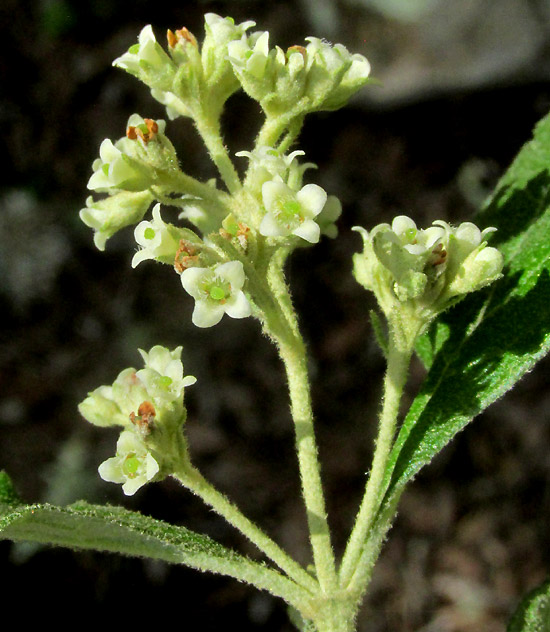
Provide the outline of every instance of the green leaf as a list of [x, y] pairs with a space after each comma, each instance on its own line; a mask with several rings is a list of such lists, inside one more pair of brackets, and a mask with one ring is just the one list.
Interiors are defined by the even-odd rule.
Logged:
[[499, 247], [505, 258], [504, 277], [484, 290], [470, 295], [448, 312], [419, 344], [417, 351], [430, 370], [422, 387], [403, 423], [391, 455], [386, 475], [387, 488], [386, 503], [392, 502], [402, 491], [406, 483], [479, 413], [505, 393], [550, 350], [550, 117], [546, 117], [536, 127], [533, 140], [526, 144], [499, 183], [494, 194], [477, 218], [478, 226], [496, 226], [498, 230], [491, 239], [491, 245]]
[[8, 476], [3, 471], [0, 475], [0, 539], [32, 542], [66, 547], [74, 549], [88, 549], [154, 559], [176, 564], [183, 564], [197, 569], [226, 575], [248, 583], [282, 598], [290, 604], [300, 607], [302, 591], [290, 580], [268, 566], [254, 561], [226, 548], [207, 537], [193, 532], [183, 527], [169, 524], [120, 507], [93, 505], [80, 501], [67, 507], [58, 507], [47, 504], [24, 505], [18, 500]]
[[524, 597], [511, 619], [507, 628], [507, 632], [550, 632], [550, 580], [546, 580], [542, 585], [531, 591]]

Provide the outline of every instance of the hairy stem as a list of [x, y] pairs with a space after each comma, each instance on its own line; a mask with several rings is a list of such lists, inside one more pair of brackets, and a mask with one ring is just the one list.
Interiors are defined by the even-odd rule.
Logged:
[[294, 422], [298, 462], [300, 470], [302, 492], [306, 509], [310, 538], [317, 575], [322, 590], [327, 594], [333, 592], [337, 586], [335, 563], [328, 524], [315, 435], [305, 346], [299, 334], [295, 316], [283, 275], [282, 266], [276, 265], [270, 271], [270, 287], [276, 298], [283, 315], [274, 323], [268, 318], [266, 327], [276, 343], [285, 367], [288, 383], [292, 417]]
[[216, 166], [229, 192], [233, 195], [241, 189], [241, 184], [240, 179], [222, 139], [219, 120], [205, 115], [197, 115], [194, 119], [196, 127], [203, 140], [212, 160]]
[[175, 473], [174, 477], [178, 480], [188, 489], [199, 497], [217, 513], [223, 517], [248, 538], [252, 542], [270, 559], [293, 580], [300, 586], [314, 594], [318, 589], [318, 583], [295, 561], [255, 524], [250, 520], [222, 493], [206, 480], [198, 470], [188, 463], [182, 470]]
[[370, 475], [367, 482], [362, 502], [351, 534], [348, 542], [339, 572], [340, 586], [346, 587], [355, 572], [370, 530], [373, 524], [384, 495], [386, 482], [385, 477], [388, 458], [393, 444], [402, 393], [406, 382], [412, 350], [412, 345], [403, 341], [402, 337], [395, 334], [395, 329], [390, 336], [390, 345], [388, 353], [388, 361], [384, 384], [383, 404], [379, 420], [379, 430]]

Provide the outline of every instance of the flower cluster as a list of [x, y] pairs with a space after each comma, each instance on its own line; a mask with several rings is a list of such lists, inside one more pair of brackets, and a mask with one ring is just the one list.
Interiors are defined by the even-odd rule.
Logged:
[[228, 44], [228, 55], [236, 75], [247, 93], [261, 104], [268, 116], [278, 116], [289, 111], [295, 111], [297, 116], [315, 111], [336, 109], [343, 106], [351, 96], [369, 81], [370, 65], [367, 59], [359, 54], [352, 54], [341, 44], [333, 45], [326, 41], [313, 37], [306, 38], [307, 46], [292, 46], [285, 53], [279, 46], [269, 49], [269, 33], [265, 31], [244, 34], [241, 38]]
[[296, 158], [305, 152], [297, 150], [286, 155], [271, 147], [259, 146], [252, 152], [241, 151], [236, 155], [248, 157], [249, 163], [246, 180], [246, 187], [258, 198], [262, 208], [261, 216], [257, 229], [260, 234], [266, 237], [285, 239], [294, 235], [309, 243], [318, 243], [321, 233], [334, 238], [337, 234], [336, 221], [341, 213], [341, 204], [335, 196], [329, 196], [320, 186], [313, 184], [302, 186], [304, 170], [316, 166], [312, 163], [300, 164]]
[[393, 318], [397, 312], [406, 310], [409, 317], [426, 324], [460, 298], [491, 283], [500, 277], [503, 264], [502, 254], [495, 248], [487, 246], [486, 237], [496, 229], [488, 227], [482, 231], [472, 223], [466, 222], [454, 227], [443, 221], [436, 221], [427, 229], [418, 229], [414, 221], [406, 216], [398, 216], [390, 224], [380, 224], [369, 232], [359, 227], [355, 228], [362, 234], [364, 251], [354, 255], [354, 273], [357, 280], [366, 288], [374, 292], [381, 308], [388, 318]]
[[100, 475], [104, 480], [123, 484], [124, 494], [131, 495], [149, 481], [158, 480], [170, 474], [174, 462], [180, 455], [176, 453], [181, 447], [183, 437], [181, 432], [186, 416], [183, 398], [185, 388], [197, 382], [193, 376], [185, 376], [181, 359], [181, 346], [171, 351], [161, 346], [155, 346], [148, 352], [140, 350], [145, 366], [139, 370], [129, 368], [122, 371], [112, 384], [98, 387], [79, 405], [79, 411], [88, 422], [100, 426], [121, 426], [123, 430], [118, 441], [116, 455], [106, 460], [99, 468]]
[[124, 54], [112, 63], [138, 78], [150, 87], [153, 97], [166, 107], [169, 118], [173, 119], [179, 116], [193, 117], [206, 106], [212, 111], [220, 111], [228, 97], [240, 87], [227, 59], [227, 47], [230, 42], [240, 38], [255, 22], [249, 21], [236, 25], [231, 18], [224, 18], [209, 12], [205, 17], [205, 35], [201, 51], [194, 35], [186, 28], [167, 32], [168, 52], [158, 43], [150, 24], [143, 28], [138, 37], [138, 43], [134, 45]]

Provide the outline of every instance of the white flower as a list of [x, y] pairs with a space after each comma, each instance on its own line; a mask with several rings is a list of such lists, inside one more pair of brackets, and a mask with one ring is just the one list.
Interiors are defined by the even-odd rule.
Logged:
[[160, 213], [160, 204], [157, 203], [154, 207], [152, 213], [153, 219], [150, 221], [145, 220], [139, 223], [136, 227], [134, 233], [135, 240], [141, 248], [134, 255], [132, 259], [132, 268], [137, 267], [142, 261], [150, 259], [157, 260], [161, 258], [165, 258], [173, 260], [179, 245], [178, 240], [172, 235], [168, 229], [168, 225], [162, 220]]
[[192, 317], [192, 322], [197, 326], [203, 328], [212, 326], [218, 323], [226, 312], [231, 318], [243, 318], [251, 315], [251, 306], [242, 289], [245, 281], [244, 267], [240, 261], [232, 261], [209, 268], [192, 267], [183, 271], [181, 275], [181, 282], [183, 287], [195, 300], [195, 306]]
[[264, 183], [262, 187], [262, 197], [266, 212], [261, 222], [259, 230], [262, 235], [272, 237], [282, 237], [294, 234], [311, 243], [318, 243], [320, 235], [320, 228], [318, 223], [314, 220], [321, 212], [327, 200], [327, 194], [322, 188], [314, 184], [307, 184], [297, 192], [292, 189], [280, 179], [275, 179]]
[[250, 74], [256, 79], [260, 79], [264, 76], [269, 56], [269, 32], [265, 31], [263, 32], [254, 33], [250, 36], [243, 35], [241, 39], [229, 42], [227, 46], [229, 60], [232, 64], [237, 73], [245, 72]]
[[305, 155], [302, 150], [296, 150], [287, 155], [283, 154], [279, 151], [269, 146], [260, 146], [251, 151], [240, 151], [235, 154], [239, 157], [245, 157], [249, 159], [249, 166], [247, 174], [247, 185], [260, 189], [264, 182], [278, 178], [288, 183], [289, 179], [301, 181], [303, 173], [308, 167], [314, 166], [311, 162], [304, 165], [299, 165], [295, 159], [299, 156]]
[[114, 66], [121, 68], [134, 75], [140, 76], [143, 71], [144, 66], [158, 73], [164, 73], [168, 69], [174, 71], [174, 66], [168, 55], [157, 42], [154, 34], [151, 25], [147, 25], [141, 31], [138, 37], [138, 43], [133, 45], [127, 52], [113, 61]]
[[154, 478], [159, 471], [159, 464], [150, 452], [144, 442], [132, 431], [126, 430], [121, 433], [117, 445], [116, 456], [108, 459], [99, 466], [98, 471], [102, 479], [108, 482], [121, 483], [124, 493], [129, 496], [134, 494], [141, 487]]
[[369, 61], [361, 54], [352, 54], [341, 44], [333, 45], [326, 41], [313, 37], [307, 37], [309, 43], [306, 48], [308, 77], [312, 94], [319, 92], [315, 97], [316, 109], [332, 110], [340, 107], [369, 80], [371, 67]]
[[155, 402], [162, 401], [172, 401], [181, 398], [186, 387], [193, 385], [196, 381], [195, 376], [185, 376], [181, 359], [182, 346], [178, 347], [172, 351], [160, 345], [156, 345], [148, 352], [139, 350], [145, 364], [145, 368], [136, 372], [136, 376], [144, 385], [148, 393]]
[[88, 189], [103, 191], [115, 188], [122, 188], [127, 182], [135, 180], [140, 174], [134, 167], [126, 155], [109, 139], [105, 139], [101, 144], [100, 149], [100, 158], [95, 160], [92, 166], [94, 172], [87, 184]]
[[[92, 166], [94, 172], [88, 182], [87, 187], [92, 190], [112, 192], [113, 189], [124, 189], [132, 191], [142, 191], [148, 188], [152, 182], [149, 166], [140, 162], [146, 154], [145, 143], [140, 139], [132, 140], [125, 135], [114, 143], [107, 138], [101, 143], [99, 158], [95, 160]], [[134, 114], [129, 117], [127, 124], [127, 129], [136, 128], [147, 131], [147, 125], [144, 119], [138, 114]], [[165, 120], [155, 121], [158, 133], [163, 133], [165, 128]]]
[[236, 25], [233, 19], [229, 17], [224, 18], [214, 13], [207, 13], [205, 16], [205, 24], [206, 38], [211, 37], [214, 43], [218, 46], [222, 46], [226, 43], [241, 37], [245, 31], [254, 26], [255, 22], [251, 21], [247, 21], [240, 24]]

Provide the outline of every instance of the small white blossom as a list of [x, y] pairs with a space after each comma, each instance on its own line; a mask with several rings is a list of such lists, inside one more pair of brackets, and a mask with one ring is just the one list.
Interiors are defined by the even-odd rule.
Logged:
[[126, 429], [121, 434], [117, 443], [117, 451], [115, 456], [108, 459], [99, 466], [98, 471], [102, 479], [108, 482], [122, 483], [123, 492], [128, 496], [132, 495], [140, 488], [155, 477], [160, 468], [157, 461], [149, 451], [147, 447], [137, 434]]
[[[307, 56], [307, 61], [306, 65], [312, 92], [315, 93], [317, 86], [321, 93], [316, 97], [318, 108], [326, 110], [336, 109], [340, 107], [356, 92], [368, 82], [371, 69], [370, 62], [361, 54], [351, 54], [342, 44], [333, 44], [315, 37], [307, 37], [309, 43], [306, 48]], [[331, 85], [325, 84], [330, 77]]]
[[112, 385], [101, 386], [92, 391], [79, 406], [79, 410], [86, 420], [95, 425], [102, 426], [118, 425], [127, 428], [132, 428], [132, 415], [139, 414], [140, 405], [149, 401], [155, 409], [157, 418], [162, 418], [166, 407], [176, 403], [183, 404], [184, 389], [196, 382], [195, 376], [184, 376], [181, 354], [182, 348], [178, 347], [171, 351], [161, 346], [155, 346], [148, 352], [139, 350], [145, 365], [143, 369], [127, 368], [120, 372]]
[[136, 372], [136, 377], [144, 384], [148, 394], [155, 402], [164, 401], [168, 402], [182, 398], [185, 388], [194, 384], [197, 379], [193, 376], [184, 376], [181, 358], [182, 346], [178, 347], [172, 351], [162, 346], [156, 345], [148, 352], [139, 350], [145, 364], [144, 368]]
[[163, 258], [173, 259], [178, 248], [179, 242], [168, 229], [168, 225], [162, 220], [160, 213], [160, 204], [156, 204], [153, 209], [152, 214], [153, 218], [152, 221], [144, 220], [137, 225], [134, 232], [134, 236], [137, 243], [141, 248], [134, 255], [132, 259], [132, 268], [137, 267], [142, 261], [150, 259], [156, 260]]
[[159, 73], [165, 73], [168, 68], [174, 73], [175, 68], [173, 63], [169, 57], [156, 40], [151, 25], [147, 25], [141, 31], [138, 37], [138, 43], [131, 46], [129, 50], [121, 56], [114, 60], [113, 65], [123, 69], [130, 73], [139, 77], [143, 71], [144, 67], [148, 67], [153, 71]]
[[192, 317], [192, 322], [197, 326], [203, 328], [212, 326], [218, 323], [226, 312], [231, 318], [243, 318], [251, 315], [251, 306], [242, 289], [245, 281], [244, 267], [240, 261], [232, 261], [209, 268], [194, 267], [184, 270], [181, 275], [181, 282], [183, 287], [195, 300], [195, 306]]
[[230, 42], [227, 46], [229, 60], [237, 73], [247, 72], [256, 79], [262, 79], [264, 75], [268, 61], [269, 55], [269, 32], [265, 31], [251, 34], [250, 36], [243, 35], [241, 39]]
[[[89, 180], [87, 187], [91, 190], [113, 192], [113, 190], [124, 189], [132, 191], [142, 191], [148, 188], [152, 182], [148, 166], [140, 162], [146, 154], [145, 145], [141, 139], [132, 140], [125, 136], [113, 143], [110, 139], [106, 139], [101, 143], [99, 152], [100, 156], [92, 163], [93, 174]], [[127, 124], [127, 129], [134, 128], [143, 128], [147, 129], [145, 121], [140, 115], [134, 114], [129, 117]], [[163, 133], [165, 128], [165, 121], [159, 119], [156, 123], [158, 129], [157, 133]], [[137, 155], [141, 149], [141, 156]]]
[[95, 160], [92, 166], [94, 172], [88, 182], [87, 188], [91, 190], [106, 191], [110, 189], [123, 188], [126, 183], [140, 177], [140, 174], [131, 163], [118, 144], [113, 144], [111, 140], [106, 139], [101, 143], [100, 150], [100, 158]]
[[283, 154], [279, 151], [269, 146], [260, 146], [251, 151], [240, 151], [235, 154], [239, 157], [245, 157], [249, 159], [249, 166], [247, 174], [247, 185], [260, 189], [264, 182], [278, 178], [289, 184], [289, 180], [293, 182], [298, 180], [301, 184], [303, 173], [307, 168], [314, 166], [313, 163], [307, 163], [303, 165], [298, 164], [296, 158], [305, 154], [300, 150], [296, 150], [287, 155]]
[[205, 16], [205, 28], [207, 37], [211, 37], [216, 46], [222, 46], [231, 41], [239, 38], [250, 28], [256, 25], [254, 21], [247, 21], [240, 24], [236, 25], [233, 19], [229, 17], [224, 18], [214, 13], [207, 13]]
[[262, 235], [272, 237], [284, 237], [293, 234], [311, 243], [318, 243], [320, 236], [320, 228], [315, 219], [322, 211], [327, 200], [327, 194], [320, 186], [313, 184], [307, 184], [297, 192], [292, 189], [280, 179], [276, 179], [264, 183], [262, 187], [262, 197], [266, 212], [261, 222], [259, 230]]

